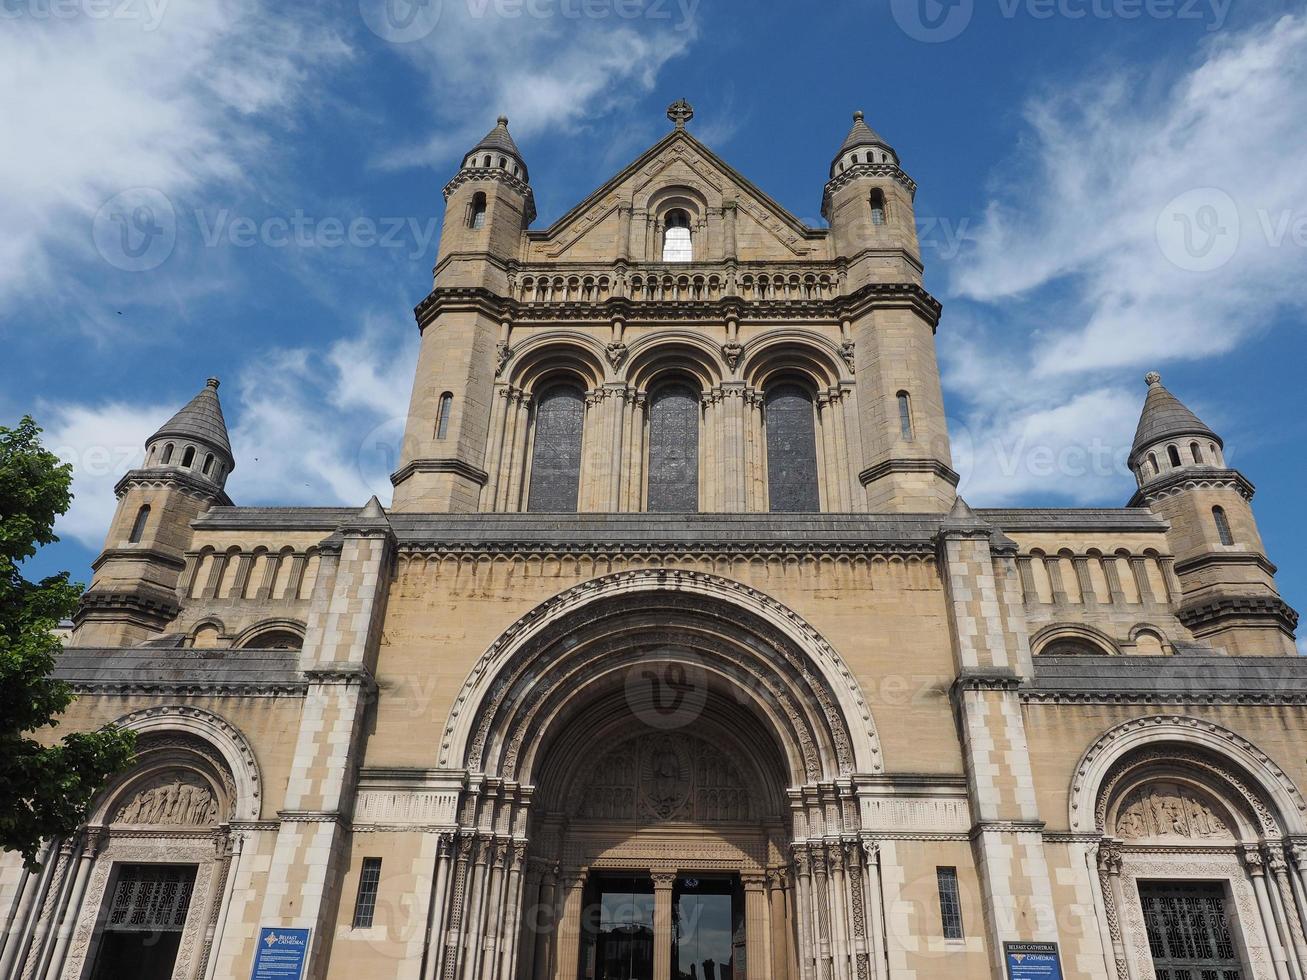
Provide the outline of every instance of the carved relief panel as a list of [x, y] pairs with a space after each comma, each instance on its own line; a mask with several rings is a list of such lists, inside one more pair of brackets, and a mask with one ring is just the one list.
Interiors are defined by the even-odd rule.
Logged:
[[1190, 787], [1170, 782], [1152, 782], [1132, 790], [1118, 807], [1114, 834], [1123, 841], [1169, 839], [1227, 841], [1235, 839], [1227, 821], [1211, 803]]
[[185, 827], [209, 827], [219, 821], [219, 803], [210, 786], [199, 776], [182, 770], [174, 770], [157, 776], [136, 789], [135, 793], [118, 808], [112, 819], [113, 824], [178, 826]]
[[606, 753], [581, 780], [575, 810], [578, 817], [650, 823], [674, 821], [709, 823], [749, 821], [757, 816], [746, 783], [737, 764], [723, 751], [694, 736], [682, 733], [659, 733], [632, 738]]

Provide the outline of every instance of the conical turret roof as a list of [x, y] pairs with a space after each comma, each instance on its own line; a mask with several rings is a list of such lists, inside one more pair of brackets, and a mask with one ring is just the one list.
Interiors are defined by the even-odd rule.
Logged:
[[521, 160], [521, 154], [508, 130], [508, 118], [502, 115], [498, 117], [497, 124], [470, 152], [475, 152], [485, 149], [501, 152], [508, 152]]
[[1146, 377], [1149, 388], [1130, 454], [1132, 462], [1147, 446], [1172, 438], [1183, 436], [1199, 436], [1210, 439], [1223, 446], [1219, 436], [1161, 384], [1161, 375], [1151, 371]]
[[860, 110], [855, 112], [853, 117], [854, 121], [851, 130], [836, 156], [840, 156], [856, 147], [867, 145], [873, 145], [882, 147], [892, 151], [892, 147], [876, 132], [866, 124], [864, 113]]
[[231, 469], [235, 467], [226, 425], [218, 395], [219, 379], [209, 377], [204, 388], [167, 422], [148, 440], [147, 445], [165, 437], [192, 439], [224, 452]]

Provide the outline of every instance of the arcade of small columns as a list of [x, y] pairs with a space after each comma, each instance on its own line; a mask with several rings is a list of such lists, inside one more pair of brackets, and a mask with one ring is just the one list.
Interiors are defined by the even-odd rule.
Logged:
[[[834, 352], [786, 344], [743, 365], [744, 347], [738, 342], [736, 321], [729, 321], [727, 340], [718, 355], [678, 340], [667, 340], [644, 352], [615, 338], [600, 358], [595, 351], [548, 339], [513, 354], [506, 340], [500, 344], [502, 364], [513, 362], [510, 380], [496, 383], [486, 460], [489, 479], [483, 494], [483, 509], [501, 513], [526, 510], [533, 445], [532, 409], [536, 397], [557, 381], [573, 384], [586, 394], [579, 507], [580, 512], [638, 512], [645, 509], [648, 442], [647, 412], [649, 397], [660, 385], [681, 382], [700, 395], [699, 468], [699, 509], [704, 512], [766, 512], [769, 508], [767, 485], [767, 445], [763, 405], [767, 387], [773, 381], [796, 381], [810, 392], [815, 408], [815, 438], [821, 508], [828, 513], [858, 510], [849, 445], [857, 445], [855, 383], [842, 377]], [[616, 381], [602, 363], [619, 372], [629, 355], [632, 364]], [[744, 380], [730, 377], [738, 369]]]

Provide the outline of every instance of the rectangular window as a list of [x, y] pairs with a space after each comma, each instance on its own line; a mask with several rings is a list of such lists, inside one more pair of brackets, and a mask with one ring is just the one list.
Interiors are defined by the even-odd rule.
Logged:
[[353, 928], [370, 928], [373, 924], [374, 915], [380, 880], [381, 858], [369, 857], [364, 859], [360, 876], [353, 921]]
[[959, 940], [964, 938], [959, 888], [956, 867], [937, 867], [937, 876], [942, 926], [944, 939]]

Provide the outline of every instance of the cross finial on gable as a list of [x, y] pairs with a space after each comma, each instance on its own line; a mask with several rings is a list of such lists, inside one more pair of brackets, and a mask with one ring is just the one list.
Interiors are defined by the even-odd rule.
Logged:
[[667, 111], [668, 118], [673, 121], [677, 129], [684, 129], [686, 125], [694, 116], [694, 111], [692, 106], [684, 99], [680, 99], [672, 104]]

